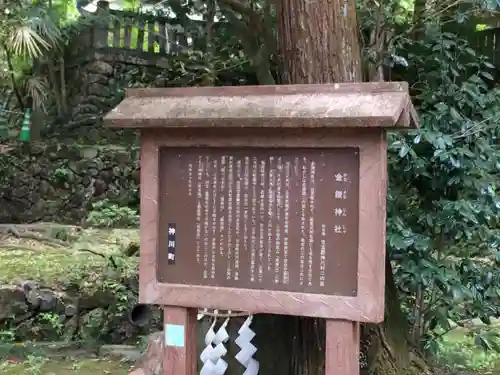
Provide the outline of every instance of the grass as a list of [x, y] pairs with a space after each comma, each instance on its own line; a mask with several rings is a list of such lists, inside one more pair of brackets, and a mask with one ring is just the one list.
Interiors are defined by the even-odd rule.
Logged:
[[122, 362], [100, 359], [56, 360], [52, 360], [42, 357], [31, 357], [22, 364], [8, 362], [0, 363], [0, 374], [5, 375], [67, 375], [71, 374], [78, 375], [128, 375], [129, 365]]
[[[7, 284], [17, 280], [35, 280], [44, 285], [57, 288], [62, 280], [67, 281], [69, 275], [75, 275], [75, 269], [80, 274], [86, 274], [98, 272], [107, 266], [107, 258], [90, 253], [86, 249], [100, 254], [109, 255], [120, 251], [132, 242], [138, 242], [139, 238], [138, 230], [130, 229], [87, 229], [70, 239], [68, 247], [63, 247], [53, 244], [19, 238], [8, 237], [0, 240], [0, 284]], [[72, 228], [68, 227], [64, 235], [72, 237], [69, 233]]]
[[[485, 351], [474, 342], [474, 338], [468, 335], [469, 330], [459, 327], [457, 327], [444, 336], [437, 359], [442, 364], [459, 373], [468, 374], [483, 374], [500, 375], [500, 353], [493, 350]], [[500, 335], [500, 322], [495, 320], [489, 328], [490, 332], [495, 331]]]
[[[119, 253], [131, 243], [140, 241], [138, 230], [130, 229], [86, 229], [77, 233], [73, 227], [58, 226], [55, 233], [50, 233], [49, 237], [65, 241], [68, 245], [62, 246], [48, 242], [7, 236], [0, 237], [0, 284], [7, 284], [23, 280], [34, 280], [45, 286], [56, 289], [74, 278], [82, 280], [90, 279], [85, 275], [100, 274], [108, 267], [108, 259], [98, 254], [107, 256]], [[50, 359], [48, 354], [39, 353], [28, 357], [24, 362], [0, 359], [0, 375], [67, 375], [71, 374], [80, 375], [128, 375], [129, 365], [120, 361], [100, 359]], [[120, 266], [128, 267], [134, 273], [137, 258], [130, 258]], [[90, 250], [98, 255], [84, 250]], [[114, 261], [119, 262], [118, 256]]]

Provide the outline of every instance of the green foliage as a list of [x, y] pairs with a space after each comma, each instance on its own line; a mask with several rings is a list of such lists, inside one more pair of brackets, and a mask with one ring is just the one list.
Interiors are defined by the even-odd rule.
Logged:
[[[450, 368], [453, 371], [473, 370], [487, 373], [497, 373], [500, 369], [500, 354], [485, 349], [479, 343], [471, 339], [472, 332], [458, 327], [444, 336], [438, 346], [437, 353], [437, 358], [438, 363]], [[483, 336], [494, 336], [498, 337], [499, 329], [498, 323], [490, 327], [473, 327], [472, 331], [480, 330], [484, 331]], [[489, 342], [495, 342], [494, 338], [490, 338]]]
[[81, 375], [107, 374], [112, 375], [124, 375], [128, 374], [130, 365], [122, 361], [101, 359], [69, 359], [63, 360], [51, 358], [45, 354], [41, 353], [38, 355], [32, 355], [28, 357], [24, 363], [20, 364], [14, 362], [6, 361], [0, 364], [0, 373], [3, 375], [66, 375], [70, 374]]
[[[14, 111], [23, 111], [27, 107], [35, 106], [42, 109], [50, 91], [46, 77], [34, 75], [32, 71], [33, 61], [51, 53], [63, 43], [63, 34], [59, 27], [59, 20], [61, 16], [57, 9], [43, 2], [31, 2], [22, 0], [17, 2], [8, 2], [0, 6], [0, 56], [0, 90], [7, 93], [3, 99], [7, 98], [4, 108]], [[16, 104], [11, 103], [11, 99], [16, 99]]]
[[12, 342], [15, 338], [15, 332], [11, 330], [7, 329], [0, 329], [0, 343], [8, 342]]
[[106, 228], [116, 228], [137, 227], [139, 223], [139, 216], [136, 210], [128, 207], [122, 207], [112, 203], [107, 200], [103, 200], [93, 204], [93, 207], [86, 220], [86, 225], [91, 227]]
[[[137, 230], [85, 229], [64, 248], [47, 245], [35, 246], [22, 242], [11, 249], [5, 244], [0, 251], [0, 284], [12, 284], [16, 280], [36, 280], [43, 288], [63, 297], [64, 306], [77, 305], [84, 310], [79, 312], [79, 327], [75, 326], [70, 316], [60, 315], [60, 311], [41, 312], [20, 321], [20, 317], [25, 315], [24, 305], [13, 311], [14, 316], [0, 323], [0, 343], [11, 343], [13, 351], [19, 350], [15, 343], [24, 340], [84, 340], [85, 345], [92, 345], [98, 342], [112, 342], [122, 344], [124, 340], [135, 342], [135, 336], [128, 336], [123, 331], [127, 325], [128, 313], [137, 300], [137, 258], [128, 256], [127, 249], [138, 240]], [[59, 230], [53, 234], [62, 238], [63, 230]], [[0, 346], [0, 355], [4, 347]]]
[[409, 42], [404, 46], [410, 66], [408, 73], [411, 78], [413, 95], [419, 111], [421, 128], [406, 134], [394, 134], [390, 136], [390, 179], [388, 243], [393, 259], [397, 259], [396, 276], [412, 326], [413, 339], [431, 351], [436, 350], [437, 329], [449, 331], [450, 320], [458, 324], [473, 318], [479, 318], [488, 324], [489, 316], [500, 316], [500, 275], [497, 271], [500, 221], [500, 199], [496, 190], [499, 179], [500, 157], [498, 145], [500, 113], [500, 92], [493, 87], [492, 65], [483, 57], [478, 56], [466, 41], [452, 34], [443, 33], [428, 35], [419, 41]]

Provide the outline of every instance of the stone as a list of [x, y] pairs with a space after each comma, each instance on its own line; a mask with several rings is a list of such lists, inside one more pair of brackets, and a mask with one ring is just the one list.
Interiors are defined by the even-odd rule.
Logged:
[[79, 328], [80, 322], [80, 318], [77, 314], [68, 319], [67, 320], [64, 325], [65, 329], [64, 336], [67, 341], [69, 341], [73, 340], [75, 335], [77, 332]]
[[99, 174], [99, 169], [94, 167], [92, 167], [88, 169], [88, 172], [91, 177], [97, 177]]
[[39, 193], [46, 199], [50, 200], [56, 197], [56, 191], [54, 188], [51, 184], [44, 180], [40, 180], [39, 189]]
[[99, 155], [99, 151], [97, 148], [93, 147], [85, 147], [80, 150], [81, 152], [81, 157], [85, 159], [94, 159]]
[[101, 170], [101, 171], [98, 177], [101, 180], [107, 184], [112, 182], [113, 180], [113, 175], [111, 171], [107, 170]]
[[109, 98], [113, 96], [113, 94], [110, 88], [106, 86], [106, 82], [103, 84], [99, 83], [95, 83], [88, 86], [87, 91], [88, 94], [99, 96], [106, 98]]
[[[1, 156], [3, 161], [11, 167], [5, 169], [1, 179], [3, 184], [9, 188], [0, 191], [0, 219], [4, 222], [32, 222], [38, 220], [66, 223], [81, 223], [87, 216], [93, 202], [105, 198], [116, 204], [127, 204], [131, 202], [135, 205], [139, 202], [137, 188], [139, 171], [137, 147], [132, 146], [128, 151], [118, 148], [99, 148], [92, 146], [82, 146], [48, 141], [44, 143], [37, 143], [37, 151], [36, 162], [30, 161], [35, 155], [30, 153], [30, 149], [15, 148], [9, 153]], [[114, 189], [107, 189], [110, 185]]]
[[154, 84], [156, 88], [157, 87], [167, 87], [168, 85], [168, 78], [159, 76], [161, 77], [157, 77]]
[[130, 163], [130, 153], [126, 152], [118, 152], [116, 156], [116, 160], [121, 164], [125, 164], [126, 165]]
[[83, 187], [89, 187], [92, 182], [92, 178], [88, 175], [84, 175], [82, 178], [81, 183]]
[[29, 187], [25, 186], [19, 186], [13, 188], [12, 193], [13, 197], [20, 198], [21, 198], [25, 197], [29, 195]]
[[109, 79], [107, 76], [104, 76], [100, 74], [90, 73], [84, 74], [83, 79], [86, 85], [91, 85], [95, 83], [101, 83], [105, 84], [108, 83]]
[[98, 354], [100, 357], [104, 357], [114, 359], [122, 359], [127, 361], [134, 362], [138, 361], [141, 357], [141, 353], [139, 349], [135, 346], [129, 345], [104, 345], [99, 348]]
[[31, 154], [35, 156], [37, 156], [42, 154], [45, 152], [45, 148], [43, 144], [39, 142], [33, 142], [31, 145]]
[[142, 356], [138, 361], [136, 365], [137, 369], [141, 369], [145, 375], [162, 375], [163, 373], [164, 342], [164, 335], [163, 331], [159, 331], [151, 334], [148, 337], [148, 344], [146, 349]]
[[66, 317], [72, 317], [76, 315], [77, 313], [77, 307], [73, 305], [69, 304], [65, 306], [65, 310], [64, 313]]
[[89, 64], [84, 68], [90, 73], [98, 74], [106, 76], [111, 76], [113, 73], [113, 66], [103, 61], [96, 61]]
[[94, 183], [94, 194], [95, 196], [99, 196], [103, 194], [107, 191], [107, 186], [105, 182], [103, 180], [97, 179]]
[[70, 126], [73, 128], [78, 128], [83, 127], [94, 126], [99, 121], [99, 117], [87, 114], [84, 115], [86, 116], [79, 116], [79, 118], [72, 121]]
[[132, 180], [136, 183], [139, 184], [140, 182], [140, 172], [138, 171], [133, 171], [130, 176], [131, 176]]
[[99, 108], [97, 106], [90, 104], [80, 104], [76, 106], [75, 107], [73, 111], [73, 116], [76, 116], [80, 114], [89, 114], [93, 115], [97, 114], [101, 112]]
[[25, 296], [24, 290], [21, 287], [13, 285], [7, 285], [5, 286], [0, 286], [0, 322], [4, 321], [22, 314], [26, 313], [29, 309]]
[[18, 285], [22, 287], [22, 288], [25, 293], [32, 291], [37, 291], [39, 287], [38, 283], [36, 281], [32, 280], [24, 280]]
[[25, 297], [31, 309], [38, 309], [38, 308], [40, 305], [40, 299], [38, 298], [38, 294], [36, 290], [29, 290], [25, 292]]
[[49, 312], [53, 311], [56, 307], [58, 302], [57, 297], [52, 291], [44, 290], [39, 292], [38, 297], [40, 301], [39, 310], [39, 311], [44, 312]]
[[32, 173], [34, 175], [41, 173], [42, 169], [42, 168], [39, 164], [35, 163], [33, 164], [31, 164], [29, 168], [31, 174]]
[[96, 95], [91, 95], [89, 94], [86, 98], [88, 104], [95, 106], [99, 109], [107, 108], [107, 105], [103, 105], [103, 101], [101, 97]]

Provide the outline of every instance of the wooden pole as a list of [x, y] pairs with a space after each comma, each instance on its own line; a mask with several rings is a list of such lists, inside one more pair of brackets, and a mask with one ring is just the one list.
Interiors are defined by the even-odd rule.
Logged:
[[163, 364], [164, 375], [196, 375], [197, 371], [196, 344], [196, 310], [182, 307], [164, 306], [164, 324], [165, 344], [164, 348], [165, 352]]
[[338, 320], [327, 320], [326, 325], [325, 375], [359, 375], [359, 323], [350, 321]]

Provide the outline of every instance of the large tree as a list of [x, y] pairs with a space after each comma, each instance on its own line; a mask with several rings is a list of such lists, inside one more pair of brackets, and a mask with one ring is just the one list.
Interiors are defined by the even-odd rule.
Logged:
[[350, 82], [362, 82], [362, 67], [360, 43], [356, 14], [356, 2], [352, 0], [317, 0], [313, 1], [299, 0], [278, 0], [276, 4], [278, 45], [282, 83], [296, 84], [315, 83]]

